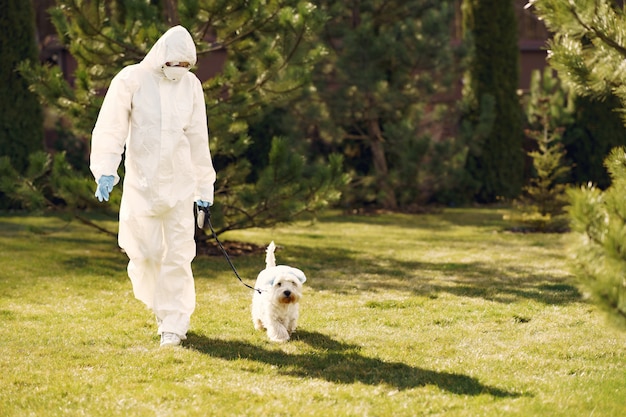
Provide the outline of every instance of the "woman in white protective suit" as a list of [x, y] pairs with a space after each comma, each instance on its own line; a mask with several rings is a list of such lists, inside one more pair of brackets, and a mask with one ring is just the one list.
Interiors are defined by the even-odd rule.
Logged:
[[196, 63], [196, 50], [192, 37], [184, 27], [177, 26], [168, 30], [157, 42], [141, 62], [124, 68], [111, 81], [93, 131], [90, 167], [98, 185], [95, 196], [101, 201], [107, 200], [114, 185], [119, 182], [118, 167], [125, 151], [125, 174], [119, 218], [119, 244], [129, 257], [128, 270], [135, 296], [155, 312], [162, 346], [179, 345], [186, 337], [195, 304], [195, 290], [191, 266], [196, 250], [194, 238], [195, 227], [193, 208], [194, 201], [205, 207], [213, 203], [215, 174], [209, 149], [205, 102], [200, 80], [188, 69]]

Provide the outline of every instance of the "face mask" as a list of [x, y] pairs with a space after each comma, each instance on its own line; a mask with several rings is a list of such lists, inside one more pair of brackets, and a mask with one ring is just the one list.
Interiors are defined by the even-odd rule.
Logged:
[[189, 70], [189, 68], [176, 66], [169, 66], [163, 65], [162, 68], [163, 73], [166, 78], [172, 81], [179, 81]]

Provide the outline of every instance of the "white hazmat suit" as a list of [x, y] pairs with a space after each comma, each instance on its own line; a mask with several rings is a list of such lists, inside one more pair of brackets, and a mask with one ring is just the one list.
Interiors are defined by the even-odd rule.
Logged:
[[194, 74], [181, 67], [167, 67], [165, 63], [186, 63], [190, 66], [196, 64], [196, 50], [191, 34], [180, 25], [168, 30], [157, 42], [141, 62], [124, 68], [113, 79], [107, 92], [92, 134], [92, 142], [90, 168], [97, 182], [102, 176], [113, 176], [114, 183], [119, 182], [118, 167], [125, 151], [125, 174], [119, 218], [119, 244], [129, 257], [128, 271], [135, 297], [145, 303], [156, 315], [159, 333], [174, 333], [184, 340], [189, 327], [190, 317], [195, 308], [195, 290], [191, 266], [195, 254], [193, 205], [194, 199], [213, 203], [215, 174], [209, 149], [205, 102], [201, 83]]

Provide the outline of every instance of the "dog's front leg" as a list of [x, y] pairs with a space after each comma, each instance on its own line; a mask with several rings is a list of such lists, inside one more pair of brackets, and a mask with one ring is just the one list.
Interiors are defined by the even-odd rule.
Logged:
[[276, 342], [283, 342], [287, 341], [290, 337], [286, 327], [281, 323], [277, 321], [271, 321], [267, 327], [267, 334], [270, 340]]
[[292, 318], [289, 322], [287, 326], [287, 331], [289, 335], [292, 335], [295, 330], [297, 326], [297, 318]]

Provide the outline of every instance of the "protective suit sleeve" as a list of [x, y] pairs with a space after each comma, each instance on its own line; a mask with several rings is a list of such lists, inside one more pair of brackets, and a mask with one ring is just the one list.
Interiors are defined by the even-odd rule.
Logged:
[[114, 176], [114, 185], [120, 181], [117, 172], [121, 160], [129, 130], [132, 95], [132, 89], [130, 79], [130, 67], [126, 67], [113, 78], [106, 94], [95, 125], [92, 135], [90, 162], [90, 168], [96, 180], [103, 176], [108, 175]]
[[216, 178], [216, 174], [213, 166], [209, 146], [208, 128], [204, 95], [200, 81], [195, 78], [193, 112], [191, 122], [185, 132], [190, 144], [192, 162], [194, 166], [197, 187], [195, 193], [194, 200], [201, 200], [213, 203], [214, 199], [214, 183]]

